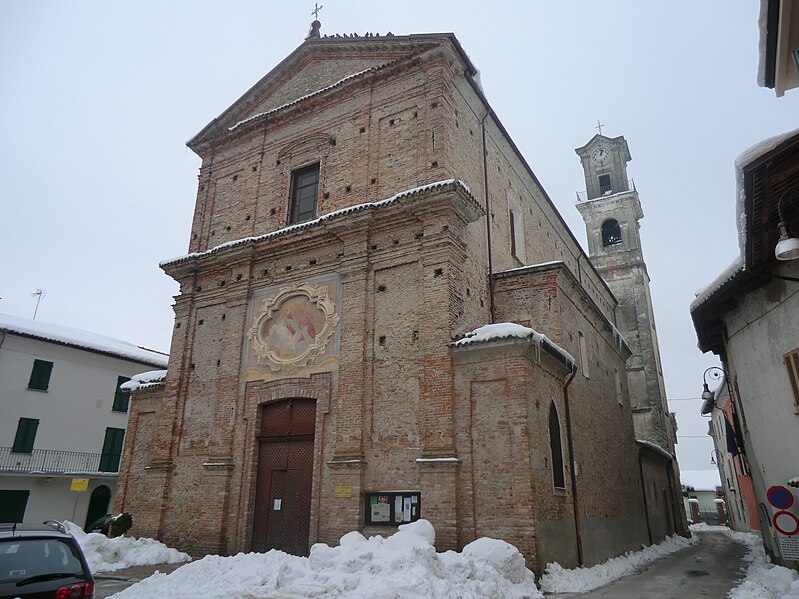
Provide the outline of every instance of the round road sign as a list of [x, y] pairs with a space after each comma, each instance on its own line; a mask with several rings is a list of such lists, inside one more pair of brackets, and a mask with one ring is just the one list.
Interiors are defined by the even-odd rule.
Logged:
[[777, 511], [772, 518], [772, 524], [777, 531], [785, 535], [790, 536], [796, 535], [799, 530], [799, 518], [795, 515], [786, 511]]
[[769, 488], [767, 492], [767, 498], [770, 504], [775, 507], [783, 510], [791, 507], [794, 502], [794, 498], [792, 492], [785, 487], [777, 485]]

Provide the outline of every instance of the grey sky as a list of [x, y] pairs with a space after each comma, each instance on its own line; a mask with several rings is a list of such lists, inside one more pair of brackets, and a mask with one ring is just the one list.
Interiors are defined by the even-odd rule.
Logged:
[[[0, 175], [2, 186], [0, 288], [0, 312], [31, 318], [35, 305], [34, 288], [46, 290], [36, 319], [82, 328], [168, 352], [172, 321], [171, 299], [178, 287], [158, 267], [158, 262], [186, 253], [200, 160], [183, 144], [302, 42], [310, 25], [313, 3], [233, 0], [223, 3], [197, 0], [72, 2], [5, 0], [0, 5]], [[625, 135], [633, 157], [628, 169], [639, 191], [645, 215], [641, 231], [650, 276], [668, 394], [680, 424], [678, 454], [683, 469], [710, 468], [711, 443], [705, 436], [708, 422], [698, 417], [702, 372], [717, 359], [699, 354], [687, 307], [696, 291], [714, 279], [737, 255], [734, 158], [761, 139], [799, 127], [799, 89], [780, 98], [756, 85], [758, 51], [757, 2], [738, 0], [652, 2], [632, 1], [383, 1], [323, 0], [322, 33], [392, 33], [454, 32], [480, 71], [488, 99], [573, 231], [585, 247], [583, 222], [574, 206], [575, 192], [584, 188], [582, 169], [573, 149], [587, 143], [599, 118], [606, 136]]]

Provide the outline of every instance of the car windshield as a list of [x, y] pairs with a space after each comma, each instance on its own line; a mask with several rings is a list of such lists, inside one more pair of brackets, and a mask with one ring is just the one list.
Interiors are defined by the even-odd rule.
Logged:
[[0, 541], [0, 583], [15, 582], [33, 577], [52, 574], [83, 575], [82, 563], [69, 544], [59, 539], [50, 538], [42, 539], [23, 539], [13, 538]]

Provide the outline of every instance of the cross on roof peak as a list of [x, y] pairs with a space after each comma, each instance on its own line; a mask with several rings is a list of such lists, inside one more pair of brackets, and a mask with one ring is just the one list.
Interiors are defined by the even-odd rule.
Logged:
[[318, 15], [319, 11], [323, 8], [323, 5], [319, 5], [315, 2], [315, 9], [310, 13], [314, 16], [315, 20], [318, 20]]
[[602, 127], [606, 125], [600, 122], [600, 120], [597, 120], [597, 126], [593, 128], [598, 129], [599, 133], [599, 135], [602, 135]]

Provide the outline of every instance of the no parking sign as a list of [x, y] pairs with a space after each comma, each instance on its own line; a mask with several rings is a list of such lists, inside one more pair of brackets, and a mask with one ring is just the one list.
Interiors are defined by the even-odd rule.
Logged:
[[794, 498], [792, 492], [785, 487], [777, 485], [769, 488], [767, 492], [767, 498], [770, 504], [779, 510], [774, 513], [772, 517], [772, 524], [777, 531], [786, 536], [793, 536], [799, 533], [799, 518], [791, 512], [785, 511], [794, 504]]

